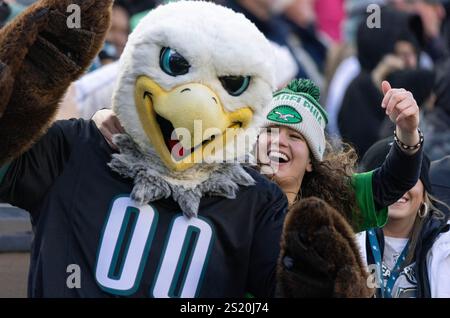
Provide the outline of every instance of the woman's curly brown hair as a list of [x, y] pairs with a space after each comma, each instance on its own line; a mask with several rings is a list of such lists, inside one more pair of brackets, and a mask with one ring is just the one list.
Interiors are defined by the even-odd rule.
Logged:
[[314, 196], [324, 200], [343, 215], [354, 229], [360, 223], [359, 210], [357, 205], [355, 191], [352, 185], [352, 176], [355, 172], [357, 159], [357, 154], [353, 147], [345, 143], [335, 144], [333, 145], [327, 141], [323, 162], [312, 159], [313, 172], [305, 172], [299, 194], [300, 199]]

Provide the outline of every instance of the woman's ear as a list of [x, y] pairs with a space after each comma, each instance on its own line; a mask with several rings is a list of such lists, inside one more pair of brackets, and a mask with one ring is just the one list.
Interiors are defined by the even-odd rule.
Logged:
[[313, 171], [313, 167], [311, 158], [309, 156], [308, 161], [306, 167], [306, 172], [311, 172]]

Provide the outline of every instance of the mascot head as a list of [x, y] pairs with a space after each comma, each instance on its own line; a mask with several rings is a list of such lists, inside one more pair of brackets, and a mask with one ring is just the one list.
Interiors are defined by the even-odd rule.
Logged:
[[271, 47], [261, 32], [244, 16], [224, 7], [212, 3], [196, 1], [179, 1], [159, 7], [148, 14], [140, 23], [132, 34], [122, 57], [118, 86], [115, 92], [113, 106], [127, 132], [145, 153], [153, 148], [161, 160], [171, 170], [182, 171], [192, 167], [199, 158], [208, 162], [207, 153], [203, 159], [203, 152], [206, 146], [217, 151], [233, 138], [233, 134], [243, 131], [236, 128], [246, 128], [250, 127], [265, 105], [270, 101], [273, 84], [274, 71]]
[[[247, 128], [255, 126], [272, 96], [275, 69], [272, 48], [262, 33], [244, 15], [236, 13], [230, 9], [208, 2], [198, 1], [177, 1], [156, 8], [143, 18], [131, 35], [121, 59], [121, 68], [113, 99], [113, 107], [126, 131], [138, 148], [142, 158], [147, 158], [148, 174], [164, 179], [168, 184], [160, 188], [172, 187], [172, 196], [177, 197], [173, 185], [181, 185], [183, 190], [198, 190], [198, 185], [208, 180], [211, 188], [212, 173], [224, 165], [211, 159], [219, 153], [232, 153], [234, 159], [242, 155], [232, 142], [246, 133]], [[237, 184], [248, 184], [250, 176], [246, 175], [247, 182], [236, 181]], [[168, 197], [168, 190], [157, 190]], [[217, 191], [221, 195], [233, 197], [222, 192]], [[199, 190], [200, 196], [207, 191]], [[226, 182], [222, 180], [214, 180], [220, 183]]]

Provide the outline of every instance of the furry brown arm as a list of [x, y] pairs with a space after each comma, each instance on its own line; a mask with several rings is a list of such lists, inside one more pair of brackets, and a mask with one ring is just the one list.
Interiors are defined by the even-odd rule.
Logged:
[[[102, 47], [104, 38], [109, 27], [112, 0], [41, 0], [32, 5], [23, 13], [0, 31], [0, 165], [20, 155], [30, 147], [32, 143], [41, 137], [49, 126], [56, 112], [58, 104], [70, 84], [82, 74]], [[74, 12], [67, 12], [70, 4], [76, 4], [80, 8], [81, 28], [69, 28], [67, 22], [69, 16]]]
[[285, 221], [281, 245], [281, 250], [278, 267], [278, 283], [277, 292], [279, 297], [370, 297], [374, 292], [367, 287], [367, 274], [362, 262], [359, 249], [356, 243], [355, 235], [347, 222], [338, 212], [324, 201], [315, 197], [311, 197], [300, 201], [291, 208]]

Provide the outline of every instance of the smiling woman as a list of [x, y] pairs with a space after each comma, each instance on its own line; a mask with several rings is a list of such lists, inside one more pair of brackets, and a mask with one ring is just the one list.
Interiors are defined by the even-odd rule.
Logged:
[[[261, 133], [258, 140], [257, 151], [260, 170], [274, 180], [284, 191], [292, 207], [300, 198], [316, 197], [322, 199], [342, 214], [355, 230], [383, 226], [387, 219], [387, 206], [399, 199], [405, 192], [415, 184], [414, 173], [419, 170], [421, 160], [419, 151], [407, 153], [398, 147], [393, 147], [392, 155], [380, 169], [364, 174], [355, 174], [357, 155], [352, 147], [344, 143], [338, 147], [333, 147], [326, 139], [324, 130], [328, 121], [326, 112], [319, 103], [320, 91], [311, 80], [294, 80], [287, 87], [276, 92], [266, 111], [264, 127], [268, 128]], [[405, 102], [410, 108], [412, 120], [405, 126], [398, 127], [398, 133], [402, 134], [406, 131], [412, 131], [412, 136], [417, 137], [418, 107], [409, 95]], [[406, 93], [402, 90], [395, 90], [386, 82], [382, 85], [387, 97]], [[393, 121], [404, 116], [400, 116], [401, 112], [395, 111], [396, 103], [391, 103], [388, 108]], [[396, 165], [409, 165], [409, 170], [395, 168]]]
[[283, 126], [271, 126], [260, 134], [258, 145], [262, 145], [258, 149], [258, 159], [262, 168], [263, 173], [273, 176], [275, 181], [282, 187], [291, 204], [296, 200], [298, 191], [302, 182], [304, 176], [306, 172], [312, 172], [312, 162], [308, 145], [303, 136], [296, 130]]
[[[356, 273], [352, 281], [353, 286], [363, 285], [369, 288], [361, 260], [360, 249], [356, 244], [354, 233], [347, 223], [356, 231], [384, 226], [388, 218], [388, 206], [403, 199], [405, 193], [416, 184], [421, 164], [423, 136], [418, 131], [419, 111], [412, 94], [401, 89], [392, 89], [389, 83], [385, 82], [381, 86], [386, 96], [381, 107], [386, 108], [386, 113], [397, 126], [397, 142], [389, 150], [389, 155], [382, 158], [380, 167], [366, 173], [358, 174], [353, 172], [357, 158], [354, 149], [346, 145], [336, 151], [326, 141], [324, 130], [328, 116], [319, 103], [319, 90], [310, 80], [295, 80], [285, 88], [275, 93], [266, 115], [265, 125], [270, 131], [261, 134], [258, 143], [258, 153], [262, 172], [266, 170], [287, 196], [291, 207], [286, 217], [284, 235], [282, 240], [278, 275], [283, 287], [281, 294], [286, 297], [305, 295], [312, 286], [326, 286], [328, 275], [335, 276], [335, 290], [352, 290], [344, 269], [351, 269], [352, 273]], [[301, 288], [296, 289], [290, 284], [299, 277], [295, 271], [301, 267], [309, 274], [302, 281]], [[316, 279], [311, 283], [311, 272]], [[290, 229], [300, 227], [296, 233]], [[308, 257], [312, 252], [316, 253], [314, 257]], [[278, 134], [272, 133], [277, 128]], [[304, 254], [297, 252], [303, 249]], [[354, 295], [361, 295], [359, 291]]]
[[[429, 174], [430, 160], [424, 155], [420, 172], [420, 178], [414, 186], [388, 208], [388, 221], [382, 229], [372, 229], [359, 234], [358, 238], [366, 263], [370, 265], [379, 276], [375, 278], [377, 288], [377, 297], [386, 298], [415, 298], [450, 297], [450, 250], [449, 246], [450, 240], [448, 217], [436, 207], [440, 202], [433, 197]], [[376, 143], [368, 150], [362, 160], [362, 166], [366, 169], [374, 169], [381, 165], [393, 142], [392, 138], [387, 138]], [[442, 208], [449, 208], [442, 204]]]

